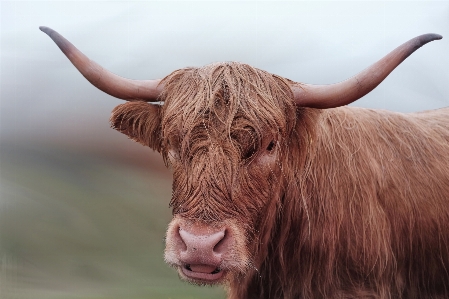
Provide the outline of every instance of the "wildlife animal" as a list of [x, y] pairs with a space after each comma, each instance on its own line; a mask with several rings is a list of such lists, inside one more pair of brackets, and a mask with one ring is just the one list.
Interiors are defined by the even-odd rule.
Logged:
[[449, 298], [449, 108], [409, 114], [345, 106], [373, 90], [397, 66], [412, 53], [426, 43], [442, 37], [436, 34], [427, 34], [416, 37], [403, 44], [374, 64], [348, 80], [333, 85], [313, 85], [295, 82], [239, 62], [225, 62], [177, 70], [162, 79], [141, 81], [122, 78], [104, 69], [89, 59], [58, 33], [47, 27], [41, 27], [55, 42], [87, 80], [104, 92], [127, 101], [114, 109], [110, 120], [113, 128], [134, 140], [159, 152], [173, 171], [173, 190], [170, 205], [174, 214], [166, 234], [165, 262], [176, 269], [182, 279], [198, 285], [222, 284], [227, 288], [228, 298]]

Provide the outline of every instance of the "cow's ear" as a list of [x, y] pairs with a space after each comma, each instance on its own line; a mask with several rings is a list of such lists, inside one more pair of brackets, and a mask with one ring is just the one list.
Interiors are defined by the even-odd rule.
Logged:
[[114, 109], [110, 118], [111, 127], [126, 135], [133, 140], [160, 152], [161, 146], [161, 132], [160, 128], [161, 120], [161, 107], [158, 105], [154, 105], [143, 102], [127, 102], [116, 107]]

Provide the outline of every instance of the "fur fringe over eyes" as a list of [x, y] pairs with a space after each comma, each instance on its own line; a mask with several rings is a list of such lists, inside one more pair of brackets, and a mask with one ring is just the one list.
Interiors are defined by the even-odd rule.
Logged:
[[[212, 64], [199, 68], [187, 68], [178, 70], [163, 79], [164, 91], [161, 97], [165, 103], [162, 109], [163, 117], [161, 126], [165, 147], [171, 147], [166, 143], [175, 141], [179, 151], [180, 157], [188, 157], [194, 154], [194, 147], [203, 141], [207, 141], [210, 147], [212, 141], [223, 147], [234, 144], [235, 155], [242, 156], [247, 148], [252, 146], [259, 147], [263, 138], [271, 134], [272, 137], [285, 138], [293, 128], [296, 120], [293, 96], [288, 80], [248, 65], [235, 62], [225, 62]], [[169, 140], [175, 138], [179, 140]]]

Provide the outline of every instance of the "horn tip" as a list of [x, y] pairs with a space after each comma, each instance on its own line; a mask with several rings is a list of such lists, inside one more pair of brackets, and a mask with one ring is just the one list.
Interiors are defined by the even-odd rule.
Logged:
[[56, 31], [54, 31], [54, 30], [46, 26], [39, 26], [39, 29], [43, 32], [50, 36], [50, 34], [51, 34]]
[[443, 38], [442, 35], [434, 33], [429, 33], [421, 36], [421, 41], [424, 45], [425, 44], [432, 41], [437, 40], [441, 40]]
[[431, 33], [428, 35], [433, 36], [431, 37], [435, 40], [440, 40], [444, 37], [442, 35], [434, 33]]

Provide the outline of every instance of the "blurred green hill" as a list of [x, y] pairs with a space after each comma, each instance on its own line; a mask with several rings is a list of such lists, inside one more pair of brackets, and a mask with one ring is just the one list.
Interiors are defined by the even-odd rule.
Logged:
[[15, 146], [1, 143], [0, 151], [0, 298], [31, 298], [35, 299], [70, 298], [100, 299], [113, 298], [224, 298], [224, 293], [220, 288], [196, 287], [180, 281], [174, 269], [170, 269], [163, 261], [164, 237], [166, 227], [172, 215], [168, 205], [171, 194], [171, 181], [164, 175], [106, 158], [80, 151], [45, 147]]

